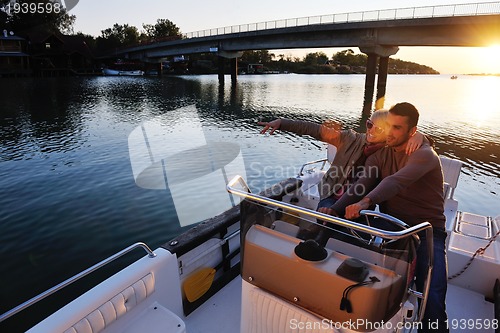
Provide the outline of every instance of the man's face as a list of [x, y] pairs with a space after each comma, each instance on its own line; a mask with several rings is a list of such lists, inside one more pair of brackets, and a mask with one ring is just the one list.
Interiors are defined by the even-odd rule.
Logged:
[[416, 127], [409, 128], [408, 121], [408, 117], [404, 116], [394, 115], [389, 113], [387, 117], [387, 137], [386, 142], [389, 147], [398, 148], [404, 148], [406, 144], [409, 139], [416, 131]]

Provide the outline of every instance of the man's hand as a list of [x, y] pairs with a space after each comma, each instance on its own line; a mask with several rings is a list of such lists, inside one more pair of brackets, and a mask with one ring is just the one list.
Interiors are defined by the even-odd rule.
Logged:
[[347, 206], [345, 210], [345, 218], [350, 219], [354, 219], [359, 217], [360, 216], [359, 212], [362, 210], [367, 209], [371, 206], [372, 202], [369, 198], [366, 197], [354, 204]]
[[334, 216], [338, 216], [337, 212], [334, 210], [328, 207], [320, 207], [318, 210], [318, 212]]
[[279, 129], [281, 125], [281, 119], [276, 119], [270, 122], [258, 122], [258, 125], [264, 126], [264, 129], [259, 133], [264, 134], [270, 129], [272, 130], [268, 133], [271, 135], [273, 134], [275, 130]]

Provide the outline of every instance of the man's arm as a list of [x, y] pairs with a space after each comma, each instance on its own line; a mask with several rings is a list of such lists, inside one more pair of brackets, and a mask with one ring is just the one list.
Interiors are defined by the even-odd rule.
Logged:
[[348, 191], [344, 193], [338, 201], [329, 208], [331, 209], [330, 214], [341, 216], [345, 216], [347, 207], [359, 202], [363, 201], [360, 205], [360, 209], [366, 209], [372, 205], [371, 201], [364, 200], [364, 196], [378, 185], [380, 172], [376, 161], [375, 154], [370, 156], [369, 156], [365, 164], [364, 170], [357, 181], [349, 187]]
[[380, 203], [390, 199], [396, 195], [402, 190], [421, 178], [435, 167], [435, 164], [432, 162], [436, 157], [431, 148], [425, 148], [423, 149], [419, 149], [410, 156], [405, 166], [393, 174], [385, 178], [369, 193], [361, 200], [358, 202], [350, 205], [345, 208], [345, 218], [351, 219], [359, 217], [360, 210], [365, 209], [371, 205]]
[[385, 201], [395, 196], [402, 190], [421, 178], [435, 167], [433, 160], [438, 158], [430, 147], [429, 147], [417, 150], [413, 154], [409, 156], [407, 163], [399, 170], [393, 174], [385, 178], [369, 193], [367, 195], [373, 203], [377, 204]]

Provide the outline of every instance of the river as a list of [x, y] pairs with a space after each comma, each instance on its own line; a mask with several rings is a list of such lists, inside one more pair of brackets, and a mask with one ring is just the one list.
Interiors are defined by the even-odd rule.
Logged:
[[[335, 119], [345, 127], [361, 130], [364, 83], [364, 75], [280, 75], [240, 76], [234, 87], [227, 76], [225, 86], [219, 86], [217, 76], [149, 77], [97, 77], [30, 79], [0, 79], [0, 312], [4, 312], [69, 277], [137, 241], [142, 241], [155, 248], [190, 227], [180, 225], [170, 191], [147, 189], [136, 184], [129, 146], [131, 133], [145, 123], [160, 121], [164, 128], [182, 128], [176, 142], [164, 142], [167, 147], [189, 143], [198, 131], [208, 140], [237, 143], [243, 156], [246, 176], [252, 190], [258, 191], [285, 177], [295, 176], [303, 162], [325, 157], [325, 145], [310, 138], [284, 133], [260, 136], [257, 121], [283, 117], [316, 121]], [[447, 75], [388, 75], [386, 106], [403, 101], [412, 102], [420, 111], [419, 130], [435, 139], [437, 153], [462, 160], [463, 166], [455, 198], [459, 200], [459, 210], [495, 217], [500, 213], [500, 77], [460, 76], [454, 81]], [[206, 209], [200, 199], [207, 195], [203, 189], [185, 200], [196, 210]], [[11, 320], [9, 331], [24, 329], [35, 316], [27, 315], [31, 320]], [[186, 113], [178, 108], [195, 106], [197, 111]]]

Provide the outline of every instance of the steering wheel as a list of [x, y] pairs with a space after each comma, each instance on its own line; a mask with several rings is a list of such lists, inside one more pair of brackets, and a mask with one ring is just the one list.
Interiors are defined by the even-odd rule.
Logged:
[[[385, 220], [398, 227], [402, 229], [406, 229], [409, 228], [409, 225], [398, 219], [390, 215], [383, 213], [375, 211], [369, 210], [361, 210], [359, 215], [365, 216], [367, 225], [371, 227], [370, 221], [370, 217], [374, 217]], [[359, 240], [364, 243], [368, 245], [372, 245], [377, 243], [377, 237], [373, 235], [369, 235], [368, 239], [359, 234], [355, 229], [349, 229], [352, 235]], [[392, 242], [396, 241], [396, 239], [392, 239], [387, 241], [382, 239], [378, 246], [386, 245]]]

